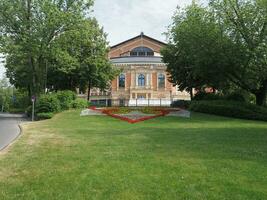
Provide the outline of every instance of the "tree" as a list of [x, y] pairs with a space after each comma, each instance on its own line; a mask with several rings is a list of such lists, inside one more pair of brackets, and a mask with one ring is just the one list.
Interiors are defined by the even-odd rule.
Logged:
[[174, 84], [178, 84], [180, 89], [186, 89], [210, 86], [216, 89], [224, 89], [233, 84], [249, 92], [255, 94], [258, 105], [262, 105], [266, 102], [267, 82], [267, 58], [266, 35], [267, 19], [266, 0], [251, 1], [243, 0], [213, 0], [207, 8], [199, 6], [194, 3], [190, 6], [183, 10], [178, 10], [174, 17], [174, 21], [169, 31], [170, 41], [163, 53], [163, 59], [167, 64], [168, 70], [172, 76], [171, 80]]
[[[56, 76], [53, 78], [60, 79], [68, 79], [68, 81], [62, 81], [71, 87], [88, 88], [88, 101], [89, 99], [90, 89], [93, 87], [104, 89], [108, 87], [110, 82], [116, 75], [116, 70], [113, 69], [108, 59], [108, 44], [106, 40], [106, 35], [95, 19], [85, 19], [76, 24], [76, 28], [72, 30], [67, 31], [54, 41], [51, 57], [53, 59], [51, 68], [55, 73], [56, 75], [60, 74], [64, 76]], [[52, 84], [60, 81], [53, 81], [48, 84]], [[61, 87], [64, 85], [60, 86], [57, 83], [57, 87]], [[58, 55], [56, 57], [53, 55]]]
[[[231, 49], [231, 43], [221, 32], [220, 26], [217, 24], [212, 15], [207, 9], [197, 5], [194, 2], [192, 5], [182, 10], [178, 8], [177, 12], [173, 18], [174, 22], [171, 26], [168, 34], [170, 42], [162, 51], [163, 56], [163, 60], [167, 65], [167, 70], [171, 75], [171, 82], [179, 87], [180, 90], [187, 90], [192, 95], [192, 89], [195, 88], [199, 89], [207, 87], [211, 87], [215, 89], [226, 87], [227, 83], [225, 80], [225, 75], [230, 65], [232, 65], [232, 61], [226, 58], [229, 54], [234, 52]], [[224, 54], [227, 48], [228, 53]]]
[[267, 82], [267, 41], [267, 0], [213, 0], [210, 5], [216, 14], [216, 18], [224, 24], [224, 33], [228, 35], [230, 39], [244, 49], [242, 59], [232, 72], [228, 74], [231, 81], [243, 89], [252, 93], [256, 96], [256, 102], [258, 105], [262, 105], [266, 104]]
[[10, 82], [17, 87], [27, 88], [29, 92], [29, 96], [33, 95], [37, 95], [45, 89], [45, 81], [46, 65], [50, 55], [53, 41], [67, 31], [72, 30], [73, 27], [82, 20], [90, 13], [93, 0], [15, 0], [13, 1], [5, 0], [0, 1], [0, 41], [1, 47], [0, 51], [6, 55], [6, 62], [7, 74], [10, 79]]
[[[90, 27], [92, 24], [94, 32], [89, 33], [87, 28], [85, 28], [82, 34], [81, 49], [80, 61], [81, 65], [80, 76], [81, 74], [81, 79], [85, 81], [88, 85], [88, 90], [87, 99], [89, 100], [90, 96], [90, 92], [91, 88], [96, 87], [102, 89], [106, 89], [109, 85], [110, 81], [114, 79], [117, 74], [117, 70], [113, 69], [108, 59], [108, 44], [106, 41], [106, 35], [103, 31], [103, 29], [100, 29], [98, 25], [96, 19], [91, 22], [85, 22], [85, 27]], [[91, 44], [87, 42], [87, 41], [91, 41]]]
[[6, 111], [8, 110], [10, 102], [11, 96], [12, 98], [13, 89], [9, 84], [6, 78], [2, 78], [0, 81], [0, 110], [1, 112]]

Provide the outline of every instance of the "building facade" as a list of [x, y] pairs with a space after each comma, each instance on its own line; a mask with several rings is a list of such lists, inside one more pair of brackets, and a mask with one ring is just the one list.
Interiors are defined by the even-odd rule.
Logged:
[[116, 79], [112, 81], [110, 91], [106, 92], [105, 95], [95, 95], [93, 90], [92, 100], [96, 100], [102, 98], [106, 95], [105, 99], [110, 99], [113, 105], [122, 105], [137, 106], [153, 105], [157, 106], [162, 105], [170, 105], [171, 101], [179, 99], [184, 100], [190, 100], [190, 95], [186, 92], [178, 91], [176, 86], [173, 86], [168, 80], [168, 75], [166, 71], [166, 65], [162, 62], [162, 58], [160, 52], [161, 48], [167, 44], [147, 36], [142, 33], [136, 37], [135, 37], [111, 47], [109, 54], [109, 58], [114, 67], [120, 70], [120, 74]]

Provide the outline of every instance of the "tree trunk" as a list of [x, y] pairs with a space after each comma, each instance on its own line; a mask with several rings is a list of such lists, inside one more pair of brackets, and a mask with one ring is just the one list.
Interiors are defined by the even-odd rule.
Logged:
[[29, 64], [32, 70], [32, 95], [36, 95], [37, 93], [37, 86], [36, 75], [36, 71], [35, 66], [33, 60], [31, 56], [29, 56]]
[[257, 92], [254, 93], [256, 97], [256, 104], [261, 106], [266, 105], [267, 89], [267, 80], [265, 80], [262, 84], [260, 88]]
[[190, 88], [190, 97], [192, 101], [193, 98], [193, 88]]
[[90, 97], [91, 85], [91, 81], [89, 81], [88, 86], [87, 100], [90, 101]]
[[[34, 60], [32, 54], [32, 50], [31, 50], [27, 53], [29, 54], [28, 57], [29, 66], [32, 71], [32, 86], [31, 95], [36, 95], [37, 93], [37, 81], [36, 70]], [[32, 0], [27, 0], [27, 5], [26, 3], [27, 9], [27, 23], [28, 39], [29, 40], [30, 40], [32, 34], [31, 33], [31, 16]], [[30, 41], [27, 42], [29, 42], [29, 46], [31, 44]]]

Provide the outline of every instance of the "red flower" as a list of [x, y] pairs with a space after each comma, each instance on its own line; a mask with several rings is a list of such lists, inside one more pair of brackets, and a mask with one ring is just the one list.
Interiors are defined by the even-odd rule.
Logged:
[[[127, 121], [127, 122], [132, 124], [143, 121], [159, 117], [167, 115], [169, 112], [168, 110], [160, 109], [156, 109], [162, 113], [152, 116], [148, 116], [142, 117], [138, 119], [132, 119], [115, 114], [113, 114], [113, 112], [118, 110], [118, 108], [114, 108], [112, 109], [103, 109], [102, 112], [103, 113], [114, 118], [121, 119], [119, 120]], [[94, 106], [90, 107], [89, 108], [89, 109], [96, 110], [97, 110], [96, 107], [92, 107]]]

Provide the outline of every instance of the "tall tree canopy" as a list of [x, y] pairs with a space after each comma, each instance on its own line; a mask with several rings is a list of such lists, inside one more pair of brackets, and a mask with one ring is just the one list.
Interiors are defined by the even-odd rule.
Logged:
[[[89, 59], [93, 62], [93, 57], [97, 57], [98, 61], [95, 65], [91, 63], [91, 65], [106, 68], [111, 71], [112, 70], [104, 54], [98, 56], [92, 54], [93, 50], [98, 48], [103, 49], [103, 52], [107, 53], [107, 45], [105, 35], [97, 23], [95, 19], [90, 18], [91, 8], [94, 0], [16, 0], [12, 1], [6, 0], [0, 1], [0, 51], [6, 55], [6, 62], [7, 74], [11, 83], [18, 87], [27, 88], [30, 95], [37, 95], [45, 90], [46, 87], [52, 87], [56, 89], [72, 89], [80, 85], [82, 76], [81, 70], [85, 59]], [[83, 54], [84, 46], [91, 49], [91, 53], [87, 55]], [[92, 75], [96, 71], [92, 70], [88, 72]], [[84, 37], [86, 31], [90, 36]], [[107, 82], [109, 77], [105, 79], [104, 86]], [[95, 40], [94, 36], [101, 39]]]
[[244, 49], [242, 62], [230, 73], [230, 80], [243, 89], [255, 94], [257, 103], [258, 105], [262, 105], [266, 103], [267, 83], [267, 11], [267, 0], [212, 0], [210, 4], [218, 21], [224, 24], [224, 33], [235, 43]]
[[[109, 82], [115, 77], [116, 71], [112, 67], [107, 56], [109, 48], [106, 39], [106, 35], [100, 27], [95, 19], [90, 20], [86, 19], [77, 24], [76, 25], [76, 29], [67, 31], [55, 40], [55, 44], [53, 47], [51, 56], [52, 60], [52, 66], [48, 68], [53, 71], [51, 74], [55, 75], [50, 79], [49, 84], [57, 89], [63, 89], [67, 85], [62, 85], [61, 80], [66, 78], [70, 81], [63, 81], [69, 83], [69, 87], [73, 87], [88, 88], [88, 101], [91, 87], [96, 87], [102, 89], [109, 87]], [[58, 76], [60, 74], [63, 76]]]
[[179, 86], [181, 90], [185, 89], [189, 91], [193, 88], [210, 87], [218, 89], [222, 89], [226, 87], [231, 83], [254, 94], [257, 99], [257, 104], [262, 105], [265, 103], [267, 89], [266, 40], [267, 35], [266, 30], [267, 19], [266, 0], [253, 1], [239, 0], [213, 0], [208, 7], [203, 7], [194, 3], [190, 6], [182, 10], [178, 9], [173, 19], [174, 19], [169, 31], [169, 43], [166, 48], [162, 50], [163, 59], [167, 64], [168, 70], [171, 75], [171, 81]]
[[[212, 16], [206, 9], [201, 7], [194, 3], [192, 5], [184, 9], [178, 9], [174, 17], [174, 21], [170, 29], [169, 35], [170, 43], [162, 51], [164, 63], [167, 63], [167, 70], [171, 75], [171, 80], [174, 84], [178, 85], [180, 90], [186, 90], [192, 94], [192, 89], [195, 88], [200, 89], [208, 86], [217, 89], [224, 86], [226, 83], [224, 79], [225, 71], [228, 67], [229, 63], [225, 62], [225, 56], [228, 56], [223, 53], [227, 48], [229, 52], [229, 41], [222, 34], [219, 26], [217, 25]], [[221, 66], [218, 69], [217, 66]]]

